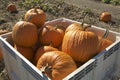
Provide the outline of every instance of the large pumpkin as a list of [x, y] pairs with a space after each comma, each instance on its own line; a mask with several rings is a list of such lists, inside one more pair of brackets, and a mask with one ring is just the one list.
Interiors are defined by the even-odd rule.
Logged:
[[46, 45], [52, 44], [53, 47], [57, 47], [61, 45], [64, 35], [64, 31], [58, 27], [47, 25], [45, 26], [44, 26], [42, 30], [40, 30], [39, 36], [39, 40], [41, 44]]
[[49, 51], [51, 52], [47, 52], [42, 55], [37, 64], [37, 68], [47, 75], [51, 80], [61, 80], [76, 69], [76, 65], [71, 56], [70, 56], [63, 52], [59, 51]]
[[83, 30], [83, 27], [78, 23], [74, 23], [70, 24], [66, 29], [65, 32], [67, 32], [71, 30], [79, 30], [77, 29], [82, 30]]
[[36, 53], [34, 59], [34, 64], [36, 64], [38, 60], [45, 52], [52, 51], [57, 51], [58, 49], [51, 46], [43, 46], [39, 48]]
[[30, 61], [32, 62], [33, 60], [34, 55], [33, 50], [32, 48], [28, 47], [23, 47], [16, 45], [13, 47], [26, 58]]
[[94, 56], [95, 56], [98, 50], [99, 40], [98, 41], [98, 36], [92, 32], [87, 31], [75, 30], [71, 30], [66, 33], [65, 34], [64, 39], [63, 37], [62, 50], [63, 51], [68, 54], [77, 62], [79, 62], [84, 63], [90, 59]]
[[37, 29], [35, 25], [29, 22], [24, 21], [20, 21], [16, 23], [13, 28], [12, 35], [12, 36], [14, 43], [20, 46], [27, 47], [31, 47], [35, 45], [38, 39]]
[[28, 22], [30, 22], [36, 25], [38, 29], [39, 28], [42, 27], [44, 24], [46, 20], [46, 15], [44, 11], [38, 8], [35, 8], [28, 10], [25, 15], [24, 20], [26, 20], [26, 21], [30, 18], [32, 19]]

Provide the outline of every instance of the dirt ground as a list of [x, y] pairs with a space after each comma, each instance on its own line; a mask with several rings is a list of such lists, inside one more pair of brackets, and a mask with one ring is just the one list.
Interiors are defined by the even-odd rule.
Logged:
[[[95, 12], [97, 11], [92, 10], [92, 8], [79, 7], [65, 3], [64, 2], [60, 3], [60, 1], [56, 0], [48, 0], [48, 2], [52, 7], [52, 8], [54, 11], [55, 12], [45, 11], [47, 15], [47, 20], [45, 21], [47, 21], [63, 17], [71, 19], [78, 21], [82, 21], [83, 15], [82, 13], [88, 11], [89, 15], [85, 18], [85, 22], [89, 24], [95, 25], [101, 27], [105, 28], [107, 25], [108, 27], [108, 25], [104, 23], [99, 21], [99, 18], [100, 12]], [[12, 31], [12, 28], [17, 21], [21, 20], [25, 13], [28, 9], [27, 9], [24, 7], [19, 6], [19, 3], [23, 0], [0, 0], [0, 29], [5, 30]], [[9, 80], [8, 75], [7, 77], [7, 72], [5, 70], [4, 62], [2, 61], [0, 61], [0, 78], [1, 76], [0, 80]], [[111, 30], [115, 31], [120, 32], [120, 18], [116, 18], [114, 17], [112, 21], [112, 26]], [[17, 13], [11, 13], [6, 10], [6, 8], [9, 3], [15, 3], [16, 6], [18, 11]], [[102, 3], [102, 5], [107, 5], [103, 3]], [[119, 6], [118, 9], [119, 11]]]

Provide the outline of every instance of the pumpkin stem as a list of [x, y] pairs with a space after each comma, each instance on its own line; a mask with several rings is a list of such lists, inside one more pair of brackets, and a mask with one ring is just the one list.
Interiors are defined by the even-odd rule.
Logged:
[[30, 22], [30, 20], [31, 20], [33, 16], [31, 14], [27, 19], [27, 20], [25, 21]]
[[49, 46], [53, 47], [53, 43], [54, 42], [50, 41]]
[[89, 24], [85, 24], [87, 25], [84, 25], [83, 31], [87, 30], [86, 29], [91, 27], [91, 25]]
[[101, 37], [104, 39], [106, 39], [108, 36], [109, 32], [109, 28], [107, 27], [105, 32], [103, 36]]
[[[83, 30], [85, 30], [86, 29], [86, 27], [84, 27], [85, 19], [88, 14], [88, 13], [84, 13], [84, 15], [82, 20], [81, 27], [83, 27]], [[84, 28], [85, 28], [85, 29]]]
[[49, 66], [48, 62], [46, 65], [47, 66], [43, 66], [40, 71], [43, 73], [51, 73], [52, 71], [52, 66]]
[[37, 8], [38, 10], [38, 6], [37, 5], [34, 9], [34, 12], [38, 13]]
[[56, 29], [62, 27], [60, 28], [66, 29], [62, 26], [64, 25], [55, 25], [55, 29], [54, 27], [55, 31]]
[[56, 30], [56, 29], [60, 27], [57, 25], [55, 25], [54, 29]]
[[107, 23], [110, 25], [107, 27], [106, 26], [106, 30], [103, 36], [101, 37], [103, 38], [107, 38], [107, 37], [109, 34], [109, 30], [111, 27], [111, 23]]
[[83, 27], [85, 21], [84, 20], [85, 16], [82, 20], [81, 26]]

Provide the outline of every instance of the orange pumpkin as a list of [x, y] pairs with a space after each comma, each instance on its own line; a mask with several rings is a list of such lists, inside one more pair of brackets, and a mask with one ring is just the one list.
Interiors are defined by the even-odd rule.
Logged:
[[30, 61], [32, 62], [33, 60], [34, 52], [33, 54], [33, 49], [29, 47], [23, 47], [16, 45], [14, 45], [14, 48], [26, 58]]
[[12, 12], [17, 12], [16, 5], [14, 4], [9, 4], [7, 7], [7, 11]]
[[[101, 37], [104, 35], [105, 31], [100, 30], [92, 27], [89, 27], [84, 30], [89, 31], [96, 33], [94, 34], [96, 34]], [[109, 33], [106, 39], [111, 40], [109, 41], [115, 42], [116, 40], [116, 35], [110, 32]]]
[[67, 31], [69, 32], [65, 33], [63, 40], [62, 47], [62, 51], [68, 54], [77, 62], [81, 62], [81, 64], [84, 63], [90, 59], [94, 56], [95, 56], [98, 50], [99, 42], [98, 36], [92, 32], [88, 31], [74, 30], [70, 30], [72, 31]]
[[70, 56], [65, 53], [61, 51], [49, 51], [51, 52], [47, 52], [42, 55], [39, 59], [37, 64], [37, 68], [43, 72], [45, 74], [52, 80], [61, 80], [69, 74], [75, 70], [77, 69], [75, 68], [77, 68], [75, 63], [71, 56]]
[[16, 23], [13, 28], [12, 35], [12, 36], [14, 43], [20, 46], [26, 47], [30, 47], [34, 46], [37, 42], [38, 38], [37, 29], [35, 25], [29, 22], [24, 21], [20, 21]]
[[78, 23], [74, 23], [70, 24], [66, 29], [65, 32], [67, 32], [71, 30], [79, 30], [77, 29], [83, 30], [83, 27]]
[[101, 37], [99, 37], [99, 43], [100, 41], [99, 46], [98, 53], [99, 53], [104, 50], [113, 43], [113, 42], [107, 39], [105, 39]]
[[100, 21], [106, 22], [110, 22], [112, 17], [110, 13], [108, 12], [102, 12], [99, 19], [100, 19]]
[[58, 49], [51, 46], [43, 46], [39, 48], [36, 53], [34, 59], [34, 64], [36, 64], [38, 60], [45, 52], [52, 51], [57, 51]]
[[71, 24], [72, 24], [72, 22], [63, 20], [55, 20], [57, 21], [53, 21], [45, 24], [44, 26], [48, 25], [53, 26], [57, 26], [63, 30], [65, 31], [67, 27]]
[[54, 47], [57, 47], [61, 45], [62, 43], [62, 42], [64, 35], [64, 31], [58, 27], [50, 26], [51, 25], [47, 25], [45, 26], [44, 26], [42, 30], [40, 30], [39, 36], [39, 40], [41, 44], [46, 45], [48, 45], [52, 43], [53, 48]]
[[31, 9], [26, 12], [24, 19], [25, 20], [27, 21], [29, 18], [32, 20], [28, 21], [36, 25], [38, 29], [39, 28], [42, 27], [44, 24], [46, 20], [46, 15], [44, 11], [36, 7], [36, 8]]

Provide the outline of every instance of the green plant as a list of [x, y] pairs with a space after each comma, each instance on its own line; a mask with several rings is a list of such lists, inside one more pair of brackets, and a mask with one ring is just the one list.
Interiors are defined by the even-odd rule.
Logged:
[[110, 3], [111, 0], [102, 0], [102, 2], [107, 3], [107, 4]]
[[115, 5], [120, 5], [120, 0], [100, 0], [103, 2], [108, 4], [109, 3]]
[[110, 3], [116, 5], [120, 5], [120, 0], [111, 0]]
[[30, 9], [36, 6], [37, 6], [41, 5], [44, 1], [45, 0], [24, 0], [20, 2], [22, 3], [18, 4], [22, 7], [25, 7], [26, 9]]
[[35, 7], [36, 6], [40, 7], [40, 9], [44, 10], [46, 12], [52, 12], [53, 10], [52, 9], [52, 5], [51, 5], [46, 1], [48, 0], [24, 0], [18, 5], [22, 7], [23, 7], [27, 10], [28, 10]]

